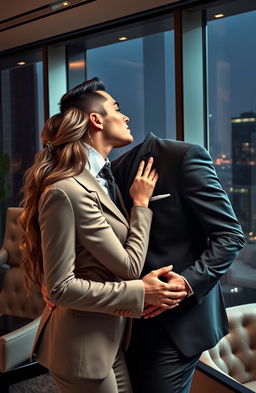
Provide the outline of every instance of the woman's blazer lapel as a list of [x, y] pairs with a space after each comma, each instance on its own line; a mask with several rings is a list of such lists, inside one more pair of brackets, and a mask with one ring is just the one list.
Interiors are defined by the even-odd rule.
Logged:
[[74, 176], [74, 179], [83, 187], [88, 191], [94, 193], [96, 193], [102, 205], [106, 208], [117, 218], [125, 224], [128, 229], [129, 227], [129, 223], [115, 204], [111, 199], [106, 193], [100, 185], [90, 173], [86, 168], [85, 168], [82, 173], [76, 176]]

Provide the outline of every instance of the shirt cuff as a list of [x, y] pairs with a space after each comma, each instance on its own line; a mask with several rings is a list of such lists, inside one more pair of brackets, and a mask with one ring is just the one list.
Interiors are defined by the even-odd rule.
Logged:
[[181, 276], [184, 280], [188, 286], [189, 288], [189, 290], [187, 296], [188, 297], [192, 296], [194, 293], [194, 292], [191, 286], [187, 280], [184, 276]]

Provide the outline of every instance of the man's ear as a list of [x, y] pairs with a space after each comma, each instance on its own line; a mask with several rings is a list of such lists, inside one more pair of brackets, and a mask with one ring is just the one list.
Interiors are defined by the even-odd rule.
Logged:
[[103, 129], [103, 122], [102, 115], [98, 114], [100, 113], [93, 112], [89, 114], [89, 120], [90, 124], [94, 129], [101, 130]]

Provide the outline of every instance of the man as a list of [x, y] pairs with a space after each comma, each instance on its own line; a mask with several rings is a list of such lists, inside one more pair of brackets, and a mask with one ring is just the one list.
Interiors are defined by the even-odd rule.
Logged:
[[[196, 364], [202, 351], [215, 345], [228, 331], [228, 326], [219, 283], [219, 279], [227, 270], [235, 256], [244, 244], [243, 234], [227, 197], [220, 184], [207, 151], [199, 146], [171, 140], [162, 140], [151, 134], [143, 142], [112, 163], [116, 181], [122, 193], [127, 209], [130, 210], [132, 202], [128, 194], [140, 160], [153, 156], [155, 167], [160, 176], [150, 206], [154, 213], [148, 252], [143, 275], [152, 270], [172, 264], [175, 272], [168, 273], [169, 282], [182, 284], [189, 294], [186, 298], [180, 297], [178, 306], [170, 310], [148, 308], [146, 312], [156, 317], [134, 321], [133, 334], [128, 357], [132, 382], [136, 393], [188, 393]], [[80, 90], [76, 87], [68, 93], [68, 100], [61, 101], [61, 110], [65, 110], [76, 97], [79, 101], [83, 99], [83, 83]]]
[[229, 201], [219, 182], [209, 155], [203, 147], [178, 141], [160, 139], [151, 133], [145, 141], [114, 161], [112, 167], [115, 178], [123, 196], [127, 209], [131, 208], [131, 200], [128, 192], [138, 164], [141, 160], [153, 156], [154, 166], [159, 174], [159, 179], [149, 206], [154, 211], [148, 251], [143, 273], [172, 263], [174, 272], [179, 273], [179, 278], [175, 277], [176, 282], [185, 282], [189, 294], [176, 308], [164, 312], [152, 319], [142, 319], [134, 321], [132, 338], [128, 357], [131, 377], [134, 387], [134, 393], [185, 393], [189, 391], [196, 364], [202, 352], [214, 346], [229, 330], [219, 282], [220, 277], [225, 273], [235, 257], [244, 244], [243, 234]]

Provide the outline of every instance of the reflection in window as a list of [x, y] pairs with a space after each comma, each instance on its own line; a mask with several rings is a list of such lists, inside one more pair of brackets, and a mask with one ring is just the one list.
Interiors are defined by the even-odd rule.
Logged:
[[[256, 33], [256, 11], [242, 12], [242, 2], [236, 2], [237, 10], [241, 9], [241, 13], [236, 15], [228, 16], [233, 11], [227, 6], [223, 13], [225, 17], [219, 19], [209, 18], [207, 28], [208, 38], [209, 122], [209, 133], [210, 151], [213, 158], [216, 170], [223, 186], [230, 198], [234, 209], [241, 224], [247, 240], [247, 245], [232, 265], [223, 281], [223, 290], [227, 305], [256, 301], [256, 92], [256, 81], [255, 77], [256, 59], [256, 52], [252, 50]], [[208, 16], [214, 14], [209, 9]]]
[[11, 186], [11, 194], [9, 198], [6, 202], [6, 206], [18, 206], [21, 199], [21, 195], [20, 191], [25, 171], [33, 162], [35, 154], [40, 148], [40, 134], [43, 124], [44, 118], [43, 95], [43, 84], [42, 69], [41, 52], [34, 53], [25, 53], [22, 57], [22, 62], [20, 62], [21, 55], [10, 56], [3, 60], [0, 77], [1, 79], [1, 125], [2, 131], [1, 152], [9, 155], [11, 163], [11, 170], [5, 181]]

